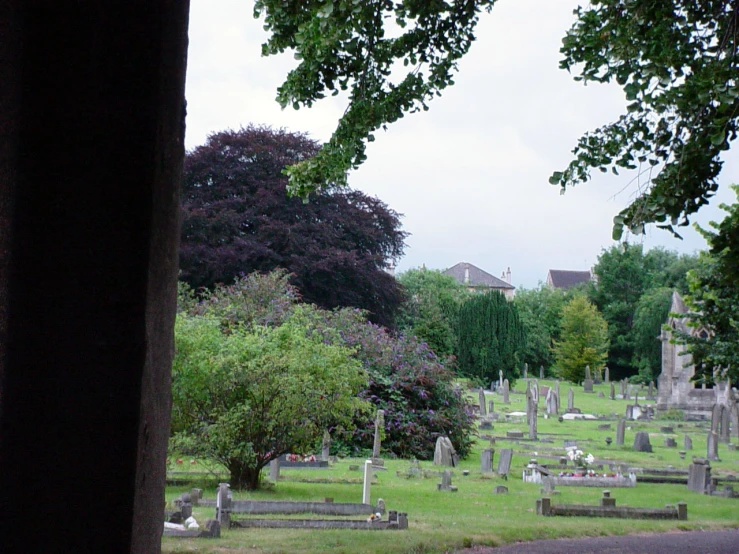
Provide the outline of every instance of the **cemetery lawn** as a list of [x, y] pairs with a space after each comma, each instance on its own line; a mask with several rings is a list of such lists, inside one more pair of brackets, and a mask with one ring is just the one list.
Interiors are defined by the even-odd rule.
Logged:
[[[595, 385], [595, 394], [584, 394], [581, 387], [575, 387], [575, 406], [585, 412], [607, 418], [594, 421], [563, 421], [544, 419], [544, 400], [539, 401], [538, 442], [504, 439], [508, 430], [528, 431], [525, 418], [495, 421], [493, 430], [482, 430], [479, 434], [495, 436], [494, 470], [502, 448], [512, 448], [514, 453], [509, 479], [480, 473], [480, 453], [490, 442], [480, 437], [471, 456], [454, 469], [452, 483], [458, 492], [440, 492], [435, 489], [441, 477], [409, 478], [395, 476], [409, 469], [409, 461], [385, 459], [386, 471], [378, 470], [371, 489], [372, 503], [382, 497], [388, 509], [408, 513], [409, 529], [401, 531], [307, 530], [287, 529], [223, 529], [220, 540], [163, 538], [163, 552], [170, 554], [190, 552], [217, 553], [441, 553], [475, 545], [494, 546], [512, 542], [542, 539], [702, 529], [739, 528], [739, 500], [703, 495], [689, 491], [685, 485], [638, 483], [636, 487], [610, 489], [618, 506], [659, 508], [685, 500], [688, 506], [688, 521], [668, 521], [572, 517], [544, 517], [535, 515], [535, 500], [541, 497], [540, 485], [524, 483], [521, 479], [522, 470], [531, 457], [542, 463], [558, 463], [554, 458], [564, 455], [564, 439], [577, 440], [578, 447], [601, 461], [619, 461], [634, 467], [687, 469], [692, 456], [705, 457], [708, 423], [657, 420], [627, 422], [624, 446], [615, 446], [617, 421], [631, 401], [608, 399], [608, 385]], [[234, 491], [234, 499], [322, 501], [329, 496], [336, 502], [361, 502], [362, 472], [349, 470], [349, 465], [362, 465], [364, 459], [340, 459], [328, 469], [299, 470], [282, 468], [280, 482], [256, 492]], [[598, 504], [602, 488], [556, 487], [560, 494], [552, 497], [552, 504]], [[739, 452], [719, 444], [720, 461], [710, 463], [715, 474], [739, 476]], [[487, 399], [495, 401], [495, 411], [504, 414], [525, 409], [525, 383], [519, 380], [509, 405], [502, 405], [502, 396], [488, 392]], [[167, 487], [168, 503], [193, 486], [203, 486], [205, 499], [215, 499], [215, 479], [205, 483]], [[649, 431], [653, 454], [633, 452], [631, 448], [636, 431]], [[201, 523], [214, 516], [214, 508], [194, 507], [194, 517]], [[693, 448], [682, 461], [679, 456], [685, 434], [692, 436]], [[566, 409], [569, 384], [561, 383], [561, 404]], [[672, 436], [678, 443], [677, 449], [663, 446], [664, 438]], [[254, 516], [260, 518], [318, 518], [307, 514], [295, 516]], [[508, 486], [509, 494], [492, 494], [498, 484]], [[420, 468], [428, 470], [440, 470], [429, 461], [421, 461]], [[659, 432], [662, 426], [672, 426], [675, 432], [670, 435]], [[187, 466], [194, 477], [202, 465]], [[612, 430], [598, 430], [599, 425], [611, 424]], [[477, 393], [470, 395], [470, 402], [477, 402]], [[606, 447], [605, 436], [615, 439]], [[606, 398], [597, 398], [597, 392], [602, 391]], [[733, 431], [732, 443], [739, 443]], [[235, 514], [232, 519], [249, 517]]]

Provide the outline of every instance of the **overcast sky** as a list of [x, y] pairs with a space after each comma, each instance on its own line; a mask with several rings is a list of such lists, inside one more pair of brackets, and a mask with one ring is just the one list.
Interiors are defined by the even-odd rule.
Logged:
[[[478, 39], [461, 65], [454, 85], [431, 103], [429, 112], [411, 115], [388, 127], [368, 149], [368, 161], [348, 178], [351, 186], [381, 199], [403, 216], [403, 228], [411, 234], [399, 271], [421, 266], [444, 269], [464, 260], [498, 276], [510, 266], [513, 285], [530, 289], [546, 279], [548, 269], [584, 270], [594, 265], [602, 249], [611, 247], [612, 217], [632, 199], [636, 185], [627, 186], [636, 175], [594, 175], [594, 180], [562, 194], [547, 181], [553, 171], [565, 168], [578, 138], [587, 131], [616, 119], [626, 105], [619, 87], [576, 83], [568, 73], [558, 69], [560, 41], [573, 21], [576, 0], [500, 0], [490, 14], [483, 14], [477, 32]], [[186, 144], [189, 150], [204, 142], [209, 133], [254, 123], [303, 132], [320, 141], [328, 140], [345, 106], [339, 99], [326, 99], [308, 109], [282, 111], [273, 98], [288, 71], [296, 64], [291, 55], [263, 58], [259, 48], [267, 36], [260, 22], [252, 18], [253, 1], [245, 0], [192, 0], [187, 88], [188, 111]], [[685, 230], [683, 242], [662, 231], [652, 228], [645, 237], [630, 237], [630, 241], [689, 253], [706, 247], [703, 239], [692, 229]], [[726, 156], [719, 195], [714, 203], [734, 201], [727, 184], [739, 182], [739, 147]], [[723, 218], [722, 211], [710, 206], [693, 219], [703, 224]]]

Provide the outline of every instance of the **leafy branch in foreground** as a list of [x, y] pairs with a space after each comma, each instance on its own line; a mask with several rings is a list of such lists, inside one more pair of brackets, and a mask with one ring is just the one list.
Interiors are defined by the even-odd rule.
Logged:
[[[302, 161], [284, 170], [290, 179], [289, 190], [291, 194], [303, 196], [328, 184], [345, 184], [347, 171], [358, 167], [365, 159], [366, 143], [374, 140], [374, 132], [410, 113], [428, 109], [427, 103], [453, 82], [452, 72], [457, 69], [457, 62], [468, 50], [475, 38], [474, 32], [481, 10], [490, 10], [496, 0], [404, 0], [396, 3], [391, 0], [256, 0], [254, 17], [266, 16], [264, 28], [273, 34], [261, 49], [264, 56], [292, 50], [300, 65], [290, 72], [285, 82], [278, 90], [277, 101], [284, 107], [310, 106], [330, 92], [334, 96], [348, 89], [350, 102], [332, 137], [313, 158]], [[401, 71], [401, 65], [406, 69], [404, 77], [395, 83], [390, 77]]]
[[549, 182], [565, 188], [588, 180], [592, 169], [619, 174], [619, 169], [638, 170], [638, 197], [614, 219], [613, 239], [619, 240], [625, 228], [636, 234], [643, 233], [646, 224], [654, 222], [678, 236], [674, 226], [687, 226], [689, 216], [705, 205], [718, 189], [717, 179], [722, 167], [720, 155], [736, 137], [739, 112], [739, 1], [731, 0], [598, 0], [586, 8], [578, 7], [574, 12], [578, 19], [563, 40], [561, 69], [577, 70], [576, 81], [606, 83], [614, 80], [622, 86], [628, 102], [627, 112], [616, 121], [583, 136], [573, 151], [575, 158], [564, 171], [554, 172]]

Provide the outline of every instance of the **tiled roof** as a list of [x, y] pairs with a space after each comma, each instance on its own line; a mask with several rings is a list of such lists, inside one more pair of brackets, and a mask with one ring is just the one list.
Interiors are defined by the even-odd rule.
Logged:
[[582, 283], [585, 283], [591, 280], [592, 276], [590, 271], [555, 270], [551, 269], [549, 271], [549, 280], [554, 288], [568, 289]]
[[[515, 289], [515, 287], [502, 280], [467, 262], [461, 262], [442, 272], [445, 274], [453, 276], [458, 282], [467, 286], [476, 287], [485, 287], [497, 289]], [[466, 270], [469, 270], [469, 281], [465, 280], [466, 274]]]

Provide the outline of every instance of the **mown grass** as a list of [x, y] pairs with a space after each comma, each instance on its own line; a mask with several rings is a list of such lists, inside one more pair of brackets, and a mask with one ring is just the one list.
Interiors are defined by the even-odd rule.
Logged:
[[[548, 538], [575, 537], [693, 529], [706, 529], [739, 527], [739, 500], [705, 496], [691, 492], [683, 485], [638, 484], [634, 489], [612, 489], [618, 505], [658, 507], [683, 501], [688, 503], [688, 522], [576, 518], [545, 518], [535, 515], [535, 500], [541, 496], [538, 485], [522, 483], [521, 470], [531, 457], [564, 454], [563, 439], [577, 439], [581, 449], [601, 460], [612, 460], [642, 467], [666, 467], [687, 468], [692, 456], [704, 457], [706, 452], [706, 424], [665, 421], [628, 422], [624, 446], [606, 446], [605, 436], [615, 438], [617, 418], [625, 413], [626, 400], [608, 400], [608, 386], [600, 385], [595, 388], [605, 393], [604, 399], [575, 388], [575, 405], [584, 412], [614, 417], [612, 421], [560, 421], [543, 418], [543, 400], [540, 404], [538, 430], [540, 439], [552, 439], [553, 443], [500, 440], [508, 429], [526, 430], [525, 422], [495, 422], [493, 431], [481, 431], [498, 437], [494, 449], [513, 448], [514, 455], [510, 479], [480, 475], [480, 451], [488, 446], [488, 441], [480, 440], [471, 456], [454, 469], [453, 483], [459, 490], [455, 493], [437, 492], [437, 479], [407, 479], [396, 476], [396, 470], [405, 471], [409, 464], [403, 460], [386, 460], [387, 471], [377, 471], [377, 482], [372, 488], [372, 499], [383, 498], [388, 509], [408, 512], [409, 530], [400, 532], [266, 529], [223, 530], [221, 540], [187, 540], [168, 538], [163, 539], [163, 552], [170, 554], [189, 552], [222, 553], [230, 552], [277, 553], [440, 553], [474, 545], [494, 545]], [[361, 465], [361, 459], [342, 459], [327, 470], [282, 470], [282, 479], [277, 486], [252, 493], [234, 493], [235, 498], [308, 500], [319, 501], [331, 496], [336, 502], [360, 502], [362, 485], [339, 482], [361, 477], [360, 473], [348, 469], [351, 464]], [[596, 488], [559, 487], [560, 494], [553, 499], [555, 503], [597, 504], [602, 491]], [[739, 453], [722, 444], [719, 450], [721, 461], [712, 463], [715, 472], [739, 474]], [[649, 455], [630, 450], [636, 430], [649, 431], [654, 452]], [[504, 412], [523, 411], [524, 396], [513, 394], [510, 405], [503, 406], [499, 395], [489, 395], [496, 403], [496, 410]], [[665, 448], [659, 428], [666, 425], [674, 427], [678, 448]], [[685, 432], [693, 438], [693, 448], [683, 461], [679, 456]], [[200, 522], [213, 515], [214, 508], [196, 508], [193, 513]], [[169, 502], [190, 487], [168, 487], [167, 498]], [[491, 491], [501, 483], [509, 488], [508, 495], [496, 495]], [[305, 483], [298, 479], [332, 479], [337, 483]], [[560, 388], [565, 407], [569, 385], [563, 383]], [[206, 497], [214, 498], [216, 488], [212, 484], [206, 491]], [[598, 430], [598, 424], [610, 423], [613, 430]], [[421, 462], [421, 468], [435, 469], [430, 462]], [[520, 392], [526, 385], [520, 381], [516, 387]], [[464, 469], [471, 471], [469, 477], [461, 475]]]

